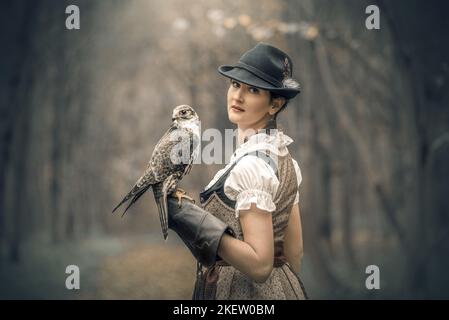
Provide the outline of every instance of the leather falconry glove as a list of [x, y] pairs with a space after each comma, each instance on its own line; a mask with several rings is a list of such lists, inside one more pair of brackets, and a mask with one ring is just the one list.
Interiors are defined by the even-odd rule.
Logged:
[[168, 227], [177, 233], [190, 250], [195, 258], [203, 265], [207, 267], [211, 266], [216, 262], [218, 258], [217, 254], [220, 241], [225, 232], [226, 233], [235, 237], [234, 231], [224, 222], [210, 213], [206, 211], [189, 200], [185, 200], [180, 203], [177, 198], [169, 195], [168, 200]]

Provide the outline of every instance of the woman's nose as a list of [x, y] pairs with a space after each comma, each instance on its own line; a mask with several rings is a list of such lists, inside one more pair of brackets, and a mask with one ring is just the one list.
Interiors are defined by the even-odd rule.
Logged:
[[235, 100], [240, 101], [244, 100], [243, 99], [243, 91], [241, 87], [240, 88], [236, 88], [234, 91], [233, 95], [232, 96]]

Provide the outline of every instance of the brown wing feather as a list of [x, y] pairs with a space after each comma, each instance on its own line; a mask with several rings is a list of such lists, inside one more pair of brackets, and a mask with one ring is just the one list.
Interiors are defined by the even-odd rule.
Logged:
[[114, 212], [126, 202], [132, 198], [130, 203], [123, 213], [124, 214], [149, 188], [153, 184], [164, 181], [171, 172], [184, 169], [184, 167], [174, 168], [170, 158], [170, 151], [177, 142], [178, 141], [171, 141], [170, 136], [178, 127], [173, 123], [156, 145], [153, 151], [151, 159], [144, 173], [137, 181], [131, 190], [113, 210], [112, 212]]

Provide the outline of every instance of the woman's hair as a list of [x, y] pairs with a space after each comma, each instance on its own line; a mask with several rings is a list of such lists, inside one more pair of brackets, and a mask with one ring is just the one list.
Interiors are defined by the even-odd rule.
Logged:
[[[275, 99], [280, 98], [284, 98], [285, 102], [283, 106], [279, 109], [273, 117], [267, 124], [268, 125], [264, 128], [267, 129], [272, 129], [277, 128], [277, 124], [276, 120], [278, 115], [285, 109], [290, 101], [291, 100], [284, 97], [283, 96], [270, 91], [270, 104], [272, 104]], [[287, 78], [283, 80], [283, 85], [285, 88], [289, 88], [300, 89], [300, 84], [295, 79], [291, 78]]]
[[286, 98], [281, 95], [271, 92], [270, 93], [270, 104], [272, 104], [274, 100], [280, 98], [284, 98], [285, 100], [285, 102], [283, 106], [278, 110], [274, 116], [274, 118], [278, 118], [277, 117], [287, 106], [290, 100]]

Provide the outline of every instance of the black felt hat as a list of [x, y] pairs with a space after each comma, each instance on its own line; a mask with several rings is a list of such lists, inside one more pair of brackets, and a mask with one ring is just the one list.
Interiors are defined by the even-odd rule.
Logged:
[[290, 85], [297, 82], [288, 80], [292, 78], [292, 62], [290, 57], [280, 49], [265, 43], [260, 42], [253, 48], [243, 54], [238, 62], [234, 65], [223, 65], [218, 68], [219, 73], [225, 76], [246, 84], [273, 92], [282, 96], [288, 99], [295, 97], [300, 92], [300, 88], [296, 85]]

